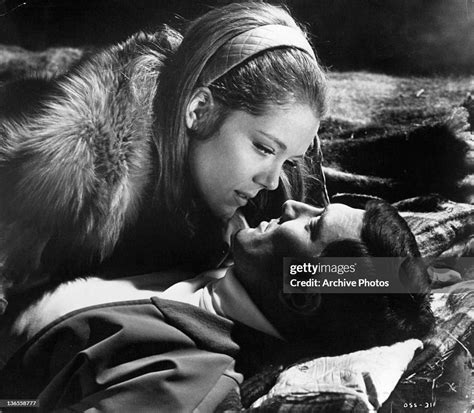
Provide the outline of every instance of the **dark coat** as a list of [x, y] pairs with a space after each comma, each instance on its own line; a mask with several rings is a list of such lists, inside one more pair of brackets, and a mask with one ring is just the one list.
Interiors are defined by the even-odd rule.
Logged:
[[155, 298], [148, 300], [120, 302], [89, 307], [68, 314], [45, 327], [11, 358], [0, 375], [0, 399], [39, 399], [40, 411], [49, 412], [58, 409], [69, 411], [132, 412], [162, 411], [177, 412], [199, 411], [206, 412], [213, 411], [229, 392], [237, 389], [243, 377], [234, 370], [235, 358], [239, 350], [231, 335], [233, 323], [227, 319], [209, 313], [191, 305]]

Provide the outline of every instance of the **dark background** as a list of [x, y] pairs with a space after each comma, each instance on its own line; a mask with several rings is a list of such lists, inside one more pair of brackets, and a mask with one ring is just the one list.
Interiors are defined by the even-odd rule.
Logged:
[[[332, 69], [347, 70], [358, 70], [362, 69], [392, 73], [431, 74], [474, 73], [474, 0], [290, 0], [286, 3], [300, 21], [307, 23], [313, 36], [313, 42], [324, 64]], [[128, 35], [140, 29], [152, 30], [162, 23], [170, 23], [177, 26], [214, 6], [228, 3], [228, 0], [216, 0], [200, 1], [178, 0], [0, 0], [0, 13], [4, 14], [0, 19], [0, 43], [16, 44], [32, 50], [38, 50], [53, 46], [100, 46], [122, 40]]]

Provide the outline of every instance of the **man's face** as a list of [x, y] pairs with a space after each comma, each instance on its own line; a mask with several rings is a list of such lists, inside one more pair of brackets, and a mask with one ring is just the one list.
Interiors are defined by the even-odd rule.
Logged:
[[235, 273], [255, 303], [277, 327], [281, 326], [287, 321], [289, 316], [288, 311], [279, 304], [278, 297], [282, 289], [282, 257], [306, 258], [319, 256], [326, 246], [331, 243], [343, 239], [351, 239], [360, 240], [360, 236], [364, 211], [339, 204], [331, 204], [326, 209], [318, 208], [302, 203], [294, 201], [288, 201], [284, 204], [281, 218], [261, 223], [257, 228], [240, 230], [233, 239], [233, 250], [235, 262]]
[[234, 239], [234, 254], [237, 267], [244, 265], [254, 268], [259, 267], [263, 264], [268, 265], [275, 260], [279, 261], [283, 257], [298, 257], [305, 258], [319, 256], [325, 247], [332, 242], [343, 239], [352, 239], [359, 240], [364, 211], [352, 208], [342, 204], [331, 204], [326, 209], [318, 208], [297, 201], [287, 201], [283, 206], [282, 216], [269, 222], [264, 221], [256, 228], [246, 229], [237, 233]]

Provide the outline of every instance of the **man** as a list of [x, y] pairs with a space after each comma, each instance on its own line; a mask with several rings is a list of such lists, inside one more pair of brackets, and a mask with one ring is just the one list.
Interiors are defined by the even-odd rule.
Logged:
[[[318, 297], [310, 309], [291, 308], [291, 300], [282, 299], [281, 259], [285, 256], [309, 257], [323, 255], [340, 242], [362, 245], [368, 242], [383, 245], [387, 237], [398, 246], [382, 253], [416, 255], [417, 251], [412, 249], [414, 240], [407, 226], [391, 206], [384, 204], [369, 204], [365, 212], [334, 203], [324, 210], [291, 201], [284, 204], [282, 217], [253, 229], [240, 230], [233, 238], [235, 265], [217, 274], [207, 273], [188, 280], [189, 274], [181, 274], [182, 281], [175, 284], [176, 274], [169, 278], [153, 274], [116, 280], [103, 280], [92, 277], [63, 284], [28, 307], [10, 324], [6, 342], [1, 345], [3, 355], [19, 344], [23, 347], [10, 357], [0, 374], [0, 399], [39, 399], [41, 410], [88, 411], [156, 411], [162, 408], [168, 411], [213, 411], [229, 391], [237, 388], [242, 379], [234, 362], [253, 340], [255, 353], [263, 336], [273, 336], [268, 345], [291, 353], [292, 358], [328, 352], [326, 336], [341, 340], [354, 318], [346, 319], [346, 307], [342, 312], [338, 305], [346, 298], [354, 315], [361, 318], [359, 325], [366, 325], [364, 308], [357, 309], [361, 302], [343, 297], [335, 300], [331, 297]], [[387, 333], [377, 324], [366, 331], [370, 338], [348, 345], [363, 348], [421, 335], [429, 328], [431, 321], [425, 294], [405, 311], [393, 306], [398, 303], [375, 298], [367, 301], [390, 313], [392, 319], [387, 321]], [[387, 235], [379, 232], [382, 221], [387, 229]], [[312, 346], [292, 345], [312, 341]], [[407, 293], [405, 302], [413, 299]]]
[[[351, 208], [342, 204], [333, 204], [323, 210], [299, 202], [289, 201], [284, 206], [281, 219], [261, 224], [258, 228], [242, 231], [235, 236], [234, 251], [235, 260], [234, 273], [244, 286], [252, 300], [284, 337], [303, 339], [318, 337], [317, 344], [324, 354], [335, 354], [389, 343], [427, 333], [432, 320], [428, 301], [429, 283], [428, 276], [421, 262], [415, 259], [420, 256], [415, 239], [406, 222], [400, 217], [395, 208], [384, 202], [369, 202], [363, 210]], [[311, 257], [316, 256], [341, 257], [412, 257], [416, 260], [406, 262], [405, 273], [401, 281], [408, 291], [419, 294], [342, 294], [328, 294], [322, 297], [317, 294], [307, 297], [306, 303], [295, 305], [294, 300], [300, 298], [300, 294], [281, 295], [282, 285], [281, 273], [282, 263], [281, 257]], [[366, 263], [366, 271], [373, 270], [369, 259]], [[352, 341], [338, 340], [345, 336], [350, 336]], [[275, 297], [280, 297], [280, 305], [275, 305]]]

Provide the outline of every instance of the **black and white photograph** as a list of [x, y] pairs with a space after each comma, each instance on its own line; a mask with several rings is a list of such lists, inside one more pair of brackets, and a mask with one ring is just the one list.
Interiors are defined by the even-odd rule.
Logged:
[[161, 412], [470, 413], [474, 407], [474, 20], [474, 0], [134, 0], [0, 0], [0, 412]]

